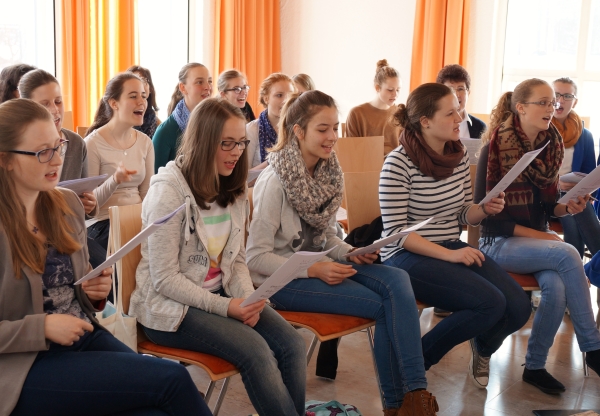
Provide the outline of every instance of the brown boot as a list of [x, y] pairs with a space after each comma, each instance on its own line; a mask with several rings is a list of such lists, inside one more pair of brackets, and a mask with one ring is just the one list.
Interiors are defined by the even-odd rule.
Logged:
[[383, 412], [384, 416], [397, 416], [398, 414], [399, 409], [397, 408], [393, 408], [389, 409], [383, 409]]
[[420, 390], [407, 393], [404, 397], [402, 406], [396, 416], [435, 416], [437, 411], [439, 411], [439, 407], [435, 398], [432, 394], [425, 390]]

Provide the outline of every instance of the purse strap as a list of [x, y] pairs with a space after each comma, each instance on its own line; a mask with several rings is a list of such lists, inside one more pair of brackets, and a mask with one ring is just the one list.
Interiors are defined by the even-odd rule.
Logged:
[[[109, 229], [109, 233], [107, 251], [107, 258], [112, 255], [120, 249], [120, 221], [118, 208], [112, 211], [112, 217]], [[118, 260], [114, 266], [112, 276], [113, 298], [115, 301], [115, 305], [117, 316], [123, 311], [122, 297], [122, 284], [121, 280], [122, 272], [122, 260]], [[118, 278], [118, 287], [116, 284]]]

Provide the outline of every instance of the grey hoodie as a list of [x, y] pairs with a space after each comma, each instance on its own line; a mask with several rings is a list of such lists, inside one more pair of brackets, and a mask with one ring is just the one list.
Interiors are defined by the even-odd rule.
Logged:
[[[207, 250], [208, 236], [195, 199], [180, 170], [181, 157], [161, 168], [151, 180], [150, 188], [143, 202], [142, 213], [142, 223], [144, 227], [186, 203], [186, 209], [181, 211], [142, 243], [141, 250], [142, 258], [136, 271], [136, 288], [132, 295], [129, 314], [136, 317], [141, 324], [152, 329], [170, 332], [176, 331], [190, 306], [226, 317], [230, 299], [201, 288], [211, 265]], [[244, 235], [249, 209], [246, 193], [231, 206], [231, 233], [223, 252], [221, 264], [223, 289], [227, 295], [236, 298], [247, 298], [254, 290], [245, 261]]]

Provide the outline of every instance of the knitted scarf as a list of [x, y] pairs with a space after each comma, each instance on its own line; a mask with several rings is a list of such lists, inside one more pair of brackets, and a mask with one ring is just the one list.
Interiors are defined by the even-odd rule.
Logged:
[[154, 133], [157, 127], [157, 121], [156, 112], [151, 108], [147, 108], [144, 115], [143, 124], [140, 126], [134, 126], [134, 129], [140, 131], [148, 136], [148, 137], [153, 138]]
[[401, 134], [399, 140], [403, 146], [412, 162], [417, 166], [422, 173], [437, 180], [441, 180], [450, 177], [463, 158], [465, 150], [460, 142], [456, 141], [449, 141], [445, 143], [443, 156], [439, 154], [432, 149], [418, 133], [404, 129]]
[[179, 127], [182, 132], [184, 132], [189, 120], [190, 112], [185, 104], [185, 100], [181, 99], [177, 104], [172, 114]]
[[278, 137], [278, 135], [268, 119], [267, 112], [269, 111], [266, 109], [259, 115], [258, 124], [258, 135], [259, 141], [261, 162], [265, 161], [267, 157], [267, 149], [270, 148], [276, 144]]
[[292, 139], [290, 143], [281, 150], [269, 154], [268, 160], [278, 177], [282, 185], [288, 201], [304, 221], [314, 227], [321, 233], [326, 230], [332, 217], [334, 217], [341, 204], [343, 192], [343, 174], [334, 151], [329, 159], [320, 159], [315, 168], [314, 177], [309, 174], [296, 139]]
[[512, 114], [493, 132], [489, 147], [489, 152], [486, 176], [486, 192], [488, 192], [497, 184], [525, 153], [541, 147], [548, 141], [548, 146], [542, 151], [505, 191], [505, 211], [516, 221], [530, 222], [530, 206], [534, 203], [533, 192], [534, 186], [540, 189], [540, 198], [542, 203], [555, 203], [558, 192], [558, 172], [563, 160], [564, 150], [562, 139], [555, 127], [551, 123], [548, 129], [539, 133], [533, 144], [527, 137], [522, 129], [518, 118]]
[[571, 111], [566, 119], [564, 125], [554, 117], [552, 119], [552, 123], [557, 129], [561, 136], [562, 136], [565, 148], [569, 148], [574, 146], [577, 142], [581, 136], [582, 132], [582, 122], [578, 115], [572, 109]]

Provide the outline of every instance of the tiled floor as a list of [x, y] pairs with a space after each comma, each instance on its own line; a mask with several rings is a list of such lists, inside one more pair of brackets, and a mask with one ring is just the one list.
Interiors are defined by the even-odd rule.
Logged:
[[[475, 387], [467, 376], [467, 368], [471, 353], [467, 342], [457, 346], [427, 373], [429, 389], [437, 398], [440, 408], [439, 416], [451, 416], [458, 415], [469, 416], [532, 415], [532, 409], [571, 409], [600, 408], [600, 377], [592, 372], [588, 378], [583, 378], [582, 357], [577, 345], [570, 318], [566, 315], [550, 353], [547, 369], [566, 386], [567, 391], [559, 396], [550, 396], [523, 382], [521, 378], [528, 337], [530, 333], [532, 318], [526, 326], [506, 340], [500, 350], [492, 356], [490, 382], [487, 389], [481, 390]], [[340, 365], [337, 378], [334, 382], [318, 378], [314, 375], [315, 369], [316, 353], [309, 365], [307, 384], [307, 400], [335, 400], [356, 405], [365, 416], [381, 416], [381, 405], [375, 379], [366, 333], [358, 333], [344, 337], [339, 347]], [[239, 375], [232, 378], [220, 415], [225, 416], [248, 416], [254, 412]], [[440, 320], [429, 309], [424, 311], [421, 320], [421, 332], [426, 332]], [[209, 381], [204, 372], [195, 368], [189, 368], [194, 379], [203, 391]], [[311, 338], [309, 331], [301, 330], [307, 344]], [[596, 290], [592, 290], [593, 304], [597, 312], [595, 298]], [[216, 397], [216, 393], [211, 401], [211, 407]]]

